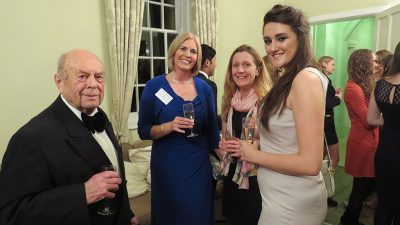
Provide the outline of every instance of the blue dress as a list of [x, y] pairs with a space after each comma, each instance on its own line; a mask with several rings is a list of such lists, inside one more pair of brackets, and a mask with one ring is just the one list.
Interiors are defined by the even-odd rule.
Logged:
[[[152, 193], [151, 208], [152, 225], [213, 225], [213, 214], [212, 171], [208, 153], [217, 148], [219, 140], [218, 130], [215, 113], [212, 91], [208, 84], [198, 78], [194, 78], [195, 85], [198, 96], [191, 101], [185, 101], [180, 96], [176, 95], [163, 74], [151, 80], [147, 83], [140, 100], [138, 132], [141, 139], [151, 139], [150, 130], [152, 126], [172, 121], [177, 116], [183, 117], [182, 105], [189, 102], [194, 103], [195, 115], [195, 122], [194, 131], [199, 136], [191, 138], [186, 137], [190, 131], [184, 134], [173, 132], [153, 142], [151, 160]], [[172, 97], [171, 102], [165, 103], [155, 95], [162, 89]]]

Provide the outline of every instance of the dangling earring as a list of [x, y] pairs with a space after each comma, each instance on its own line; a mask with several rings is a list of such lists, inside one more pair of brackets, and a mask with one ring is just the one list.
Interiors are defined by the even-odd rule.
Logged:
[[277, 68], [278, 77], [281, 77], [283, 73], [283, 68]]

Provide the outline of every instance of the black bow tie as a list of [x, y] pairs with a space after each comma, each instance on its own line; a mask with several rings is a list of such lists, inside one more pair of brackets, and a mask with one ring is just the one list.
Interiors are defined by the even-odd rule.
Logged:
[[106, 118], [103, 112], [98, 111], [94, 116], [88, 116], [87, 114], [83, 113], [81, 114], [82, 120], [86, 128], [90, 130], [93, 134], [95, 131], [100, 132], [104, 131], [106, 122]]

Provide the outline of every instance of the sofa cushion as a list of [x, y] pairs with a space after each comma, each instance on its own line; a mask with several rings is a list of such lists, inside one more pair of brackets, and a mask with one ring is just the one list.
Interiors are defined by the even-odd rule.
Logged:
[[151, 182], [150, 164], [151, 150], [151, 146], [146, 146], [148, 147], [132, 149], [128, 150], [129, 160], [136, 165], [142, 168], [147, 168], [146, 173], [146, 177], [145, 179], [150, 186]]
[[148, 164], [150, 163], [151, 151], [151, 146], [146, 146], [148, 147], [128, 149], [128, 153], [130, 162], [137, 163], [143, 163]]
[[149, 166], [146, 164], [140, 164], [129, 162], [124, 162], [125, 168], [126, 177], [127, 181], [127, 185], [128, 197], [131, 198], [141, 195], [145, 193], [150, 190], [150, 186], [147, 182], [147, 174], [149, 170]]

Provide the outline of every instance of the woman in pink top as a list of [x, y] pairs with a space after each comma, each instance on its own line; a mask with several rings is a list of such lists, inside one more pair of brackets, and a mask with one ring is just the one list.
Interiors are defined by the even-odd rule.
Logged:
[[367, 116], [369, 99], [373, 89], [373, 69], [376, 58], [375, 54], [371, 50], [365, 49], [360, 49], [353, 52], [350, 57], [348, 63], [348, 71], [349, 77], [344, 94], [344, 98], [351, 123], [351, 126], [348, 138], [345, 165], [345, 171], [354, 177], [352, 191], [349, 200], [349, 204], [345, 212], [341, 218], [341, 223], [345, 225], [362, 224], [358, 220], [362, 207], [364, 201], [374, 188], [375, 181], [374, 178], [374, 156], [377, 148], [379, 131], [377, 127], [368, 125], [367, 120]]

